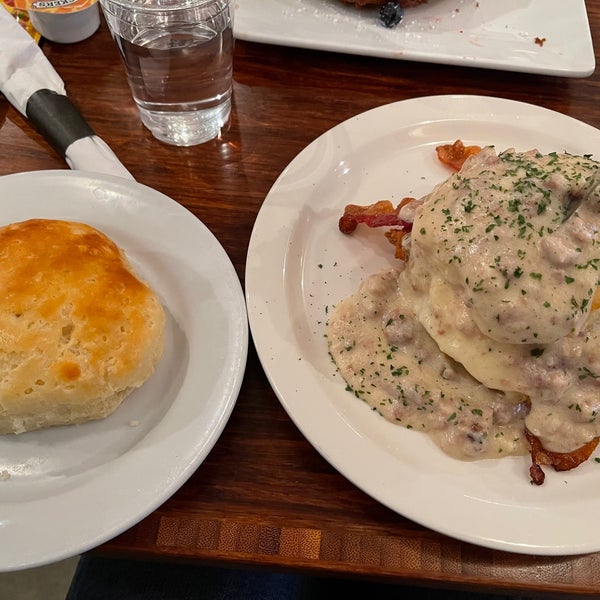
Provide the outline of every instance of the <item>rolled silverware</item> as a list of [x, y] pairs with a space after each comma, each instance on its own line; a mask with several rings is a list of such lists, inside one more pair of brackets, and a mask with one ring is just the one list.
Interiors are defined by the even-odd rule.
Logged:
[[62, 80], [34, 40], [5, 9], [0, 9], [0, 90], [17, 110], [28, 119], [72, 169], [105, 173], [133, 179], [133, 177], [110, 148], [94, 131], [77, 108], [68, 97]]

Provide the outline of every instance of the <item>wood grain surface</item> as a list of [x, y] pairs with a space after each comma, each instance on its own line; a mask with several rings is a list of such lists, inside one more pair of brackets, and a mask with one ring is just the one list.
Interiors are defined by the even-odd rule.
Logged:
[[[189, 481], [168, 501], [140, 523], [95, 551], [103, 554], [153, 560], [162, 559], [304, 571], [320, 574], [391, 580], [400, 583], [484, 591], [600, 597], [600, 554], [565, 557], [525, 556], [490, 550], [453, 540], [415, 524], [377, 503], [336, 472], [303, 437], [280, 405], [267, 380], [251, 344], [245, 377], [235, 410], [214, 449]], [[243, 284], [247, 246], [255, 218], [268, 191], [284, 167], [310, 142], [343, 120], [385, 103], [420, 96], [457, 93], [495, 96], [530, 102], [565, 113], [600, 128], [600, 75], [575, 79], [378, 59], [236, 41], [233, 114], [229, 129], [220, 139], [192, 148], [175, 148], [156, 141], [140, 123], [116, 49], [103, 22], [100, 30], [86, 41], [72, 45], [44, 43], [42, 48], [65, 82], [69, 96], [138, 181], [163, 192], [191, 210], [221, 240]], [[0, 174], [67, 167], [29, 123], [0, 96]], [[595, 46], [600, 50], [600, 2], [589, 0], [588, 9]]]

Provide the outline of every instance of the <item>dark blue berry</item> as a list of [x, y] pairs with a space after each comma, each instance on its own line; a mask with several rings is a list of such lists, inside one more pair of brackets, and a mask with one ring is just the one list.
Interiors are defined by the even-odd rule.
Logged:
[[400, 6], [398, 2], [388, 1], [380, 8], [380, 19], [385, 27], [392, 28], [399, 24], [402, 20], [404, 16], [404, 9]]

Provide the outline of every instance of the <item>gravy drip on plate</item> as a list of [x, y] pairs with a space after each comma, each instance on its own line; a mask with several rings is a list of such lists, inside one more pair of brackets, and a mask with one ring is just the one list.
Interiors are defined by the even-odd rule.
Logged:
[[[506, 151], [498, 156], [490, 146], [465, 162], [464, 167], [425, 197], [413, 221], [409, 262], [367, 278], [357, 293], [339, 303], [331, 315], [328, 328], [329, 351], [351, 391], [392, 422], [428, 433], [445, 452], [460, 459], [494, 458], [527, 452], [523, 426], [538, 436], [548, 449], [567, 453], [600, 434], [600, 322], [599, 314], [591, 311], [599, 273], [600, 194], [593, 188], [599, 164], [588, 158], [566, 154]], [[570, 205], [581, 200], [580, 207], [566, 219]]]

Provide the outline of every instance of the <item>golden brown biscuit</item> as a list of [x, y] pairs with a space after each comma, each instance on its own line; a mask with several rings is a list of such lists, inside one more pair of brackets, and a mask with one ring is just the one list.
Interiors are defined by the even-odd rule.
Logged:
[[165, 319], [164, 311], [155, 293], [136, 276], [121, 249], [103, 233], [85, 224], [58, 220], [33, 219], [0, 227], [0, 433], [19, 433], [51, 426], [78, 423], [106, 417], [113, 412], [130, 392], [148, 379], [162, 355]]

